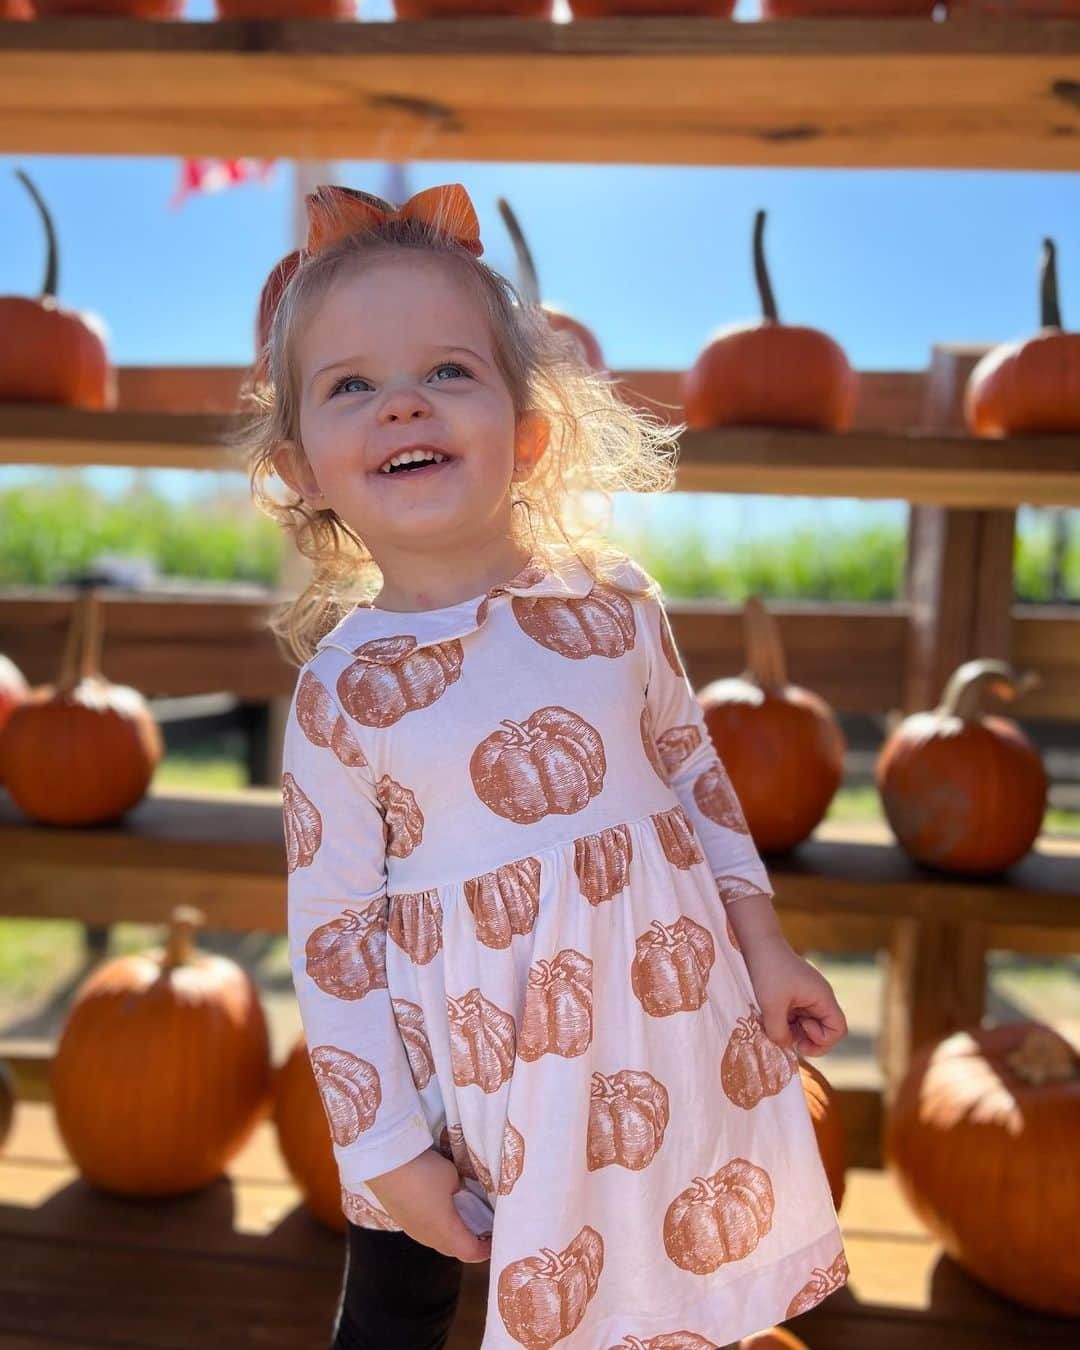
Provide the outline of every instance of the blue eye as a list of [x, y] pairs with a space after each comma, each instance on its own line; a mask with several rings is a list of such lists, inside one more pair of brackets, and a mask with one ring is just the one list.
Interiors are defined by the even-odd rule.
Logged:
[[[355, 374], [349, 374], [338, 380], [331, 390], [331, 397], [344, 390], [346, 386], [355, 382], [368, 383], [364, 378]], [[445, 369], [454, 369], [466, 376], [470, 375], [469, 369], [459, 363], [445, 363], [435, 368], [435, 374]]]

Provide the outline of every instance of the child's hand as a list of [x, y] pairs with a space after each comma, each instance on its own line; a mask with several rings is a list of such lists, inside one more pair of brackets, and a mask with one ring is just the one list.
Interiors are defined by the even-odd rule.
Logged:
[[453, 1194], [463, 1187], [456, 1165], [433, 1147], [408, 1162], [369, 1181], [368, 1185], [381, 1205], [409, 1236], [419, 1243], [466, 1262], [481, 1262], [490, 1258], [491, 1240], [477, 1238], [463, 1222], [452, 1200]]
[[752, 947], [744, 953], [751, 980], [760, 1005], [765, 1032], [777, 1045], [793, 1048], [797, 1053], [810, 1056], [823, 1054], [848, 1032], [846, 1020], [829, 983], [815, 968], [798, 955], [782, 937], [774, 937]]

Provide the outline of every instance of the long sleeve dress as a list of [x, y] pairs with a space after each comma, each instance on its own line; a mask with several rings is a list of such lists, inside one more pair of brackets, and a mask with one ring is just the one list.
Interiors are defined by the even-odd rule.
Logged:
[[[359, 1226], [395, 1229], [365, 1182], [434, 1147], [455, 1162], [466, 1186], [494, 1208], [484, 1350], [710, 1350], [813, 1307], [845, 1282], [849, 1267], [793, 1052], [770, 1042], [726, 908], [773, 890], [681, 662], [659, 594], [629, 595], [567, 554], [545, 563], [535, 556], [509, 583], [444, 609], [399, 614], [361, 602], [327, 634], [299, 673], [285, 733], [282, 785], [287, 858], [289, 955], [307, 1046], [332, 1137], [346, 1215]], [[628, 558], [630, 584], [653, 579]]]

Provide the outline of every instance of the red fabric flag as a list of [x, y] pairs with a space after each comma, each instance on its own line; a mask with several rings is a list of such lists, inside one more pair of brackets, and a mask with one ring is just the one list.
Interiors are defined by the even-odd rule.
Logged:
[[275, 161], [271, 159], [240, 158], [234, 159], [204, 158], [186, 158], [181, 161], [180, 179], [168, 206], [177, 209], [188, 197], [197, 193], [216, 192], [249, 180], [265, 181], [271, 173]]

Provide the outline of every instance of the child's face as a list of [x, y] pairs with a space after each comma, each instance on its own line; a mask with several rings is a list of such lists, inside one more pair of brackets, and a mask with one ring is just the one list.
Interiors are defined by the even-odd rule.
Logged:
[[[438, 260], [413, 256], [383, 260], [354, 275], [343, 274], [311, 319], [299, 342], [301, 440], [314, 481], [300, 484], [303, 495], [320, 507], [330, 507], [362, 537], [376, 559], [392, 558], [396, 550], [441, 552], [456, 547], [463, 550], [510, 534], [510, 485], [519, 441], [510, 391], [496, 366], [485, 311], [462, 279]], [[380, 468], [392, 454], [415, 444], [430, 445], [453, 457], [439, 468], [381, 473]]]

